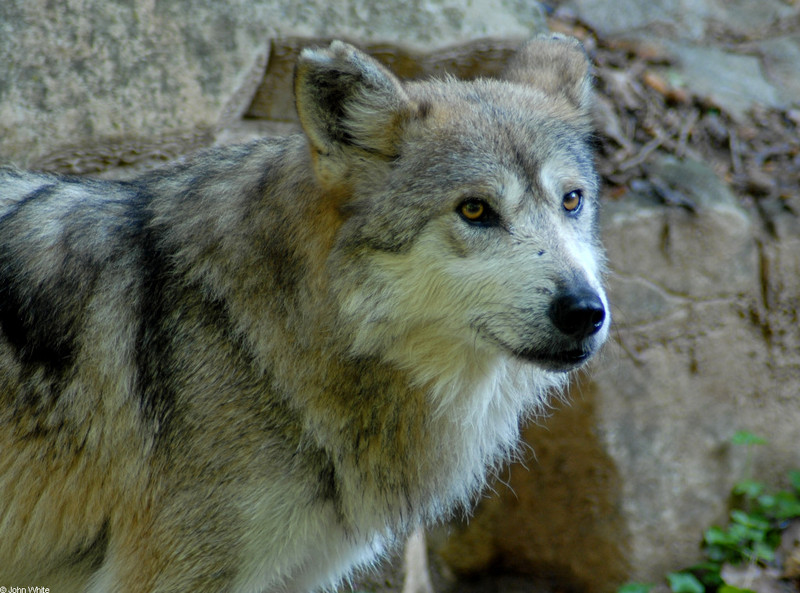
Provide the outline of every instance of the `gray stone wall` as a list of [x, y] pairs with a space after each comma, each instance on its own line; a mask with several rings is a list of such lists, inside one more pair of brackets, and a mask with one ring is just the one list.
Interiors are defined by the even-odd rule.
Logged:
[[299, 2], [292, 0], [173, 0], [165, 2], [150, 0], [113, 1], [97, 0], [4, 0], [0, 5], [0, 161], [27, 167], [85, 173], [137, 162], [170, 158], [213, 141], [217, 134], [245, 111], [267, 63], [271, 38], [297, 36], [320, 38], [336, 36], [364, 42], [373, 40], [429, 49], [480, 37], [525, 38], [544, 23], [538, 4], [516, 0], [483, 0], [479, 7], [462, 0], [436, 0], [399, 3], [367, 0], [338, 0]]

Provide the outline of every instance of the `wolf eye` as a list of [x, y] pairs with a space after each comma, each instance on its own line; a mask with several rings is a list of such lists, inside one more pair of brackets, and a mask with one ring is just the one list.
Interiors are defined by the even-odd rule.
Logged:
[[575, 213], [579, 211], [583, 202], [583, 194], [582, 190], [573, 190], [564, 195], [562, 199], [562, 205], [565, 210], [570, 213]]
[[460, 203], [458, 207], [458, 212], [465, 221], [471, 224], [486, 226], [497, 223], [498, 216], [485, 201], [475, 198], [470, 198]]
[[469, 221], [475, 222], [481, 219], [484, 215], [487, 207], [481, 201], [475, 200], [470, 200], [461, 204], [460, 210], [463, 217]]

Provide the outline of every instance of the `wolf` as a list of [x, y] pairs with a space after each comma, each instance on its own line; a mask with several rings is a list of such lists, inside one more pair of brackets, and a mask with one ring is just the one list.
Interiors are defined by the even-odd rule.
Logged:
[[96, 180], [3, 168], [0, 182], [0, 584], [48, 587], [57, 593], [296, 592], [334, 590], [357, 569], [367, 567], [415, 528], [469, 510], [488, 478], [517, 449], [520, 420], [545, 409], [550, 396], [604, 344], [610, 321], [597, 223], [599, 185], [592, 154], [590, 62], [578, 41], [558, 35], [535, 37], [512, 58], [502, 79], [401, 81], [372, 58], [343, 42], [301, 52], [293, 81], [302, 134], [210, 149], [127, 181]]

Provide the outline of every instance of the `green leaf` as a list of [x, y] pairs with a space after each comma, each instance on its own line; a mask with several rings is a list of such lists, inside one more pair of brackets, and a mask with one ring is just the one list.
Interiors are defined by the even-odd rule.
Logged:
[[754, 591], [749, 589], [745, 589], [726, 584], [718, 588], [718, 593], [757, 593]]
[[763, 494], [757, 497], [757, 501], [762, 510], [768, 513], [774, 510], [778, 503], [776, 496], [771, 494]]
[[733, 490], [733, 494], [743, 496], [749, 499], [754, 499], [763, 493], [765, 487], [763, 483], [752, 480], [744, 480], [734, 485]]
[[765, 563], [771, 563], [775, 558], [775, 553], [773, 548], [769, 544], [762, 542], [758, 542], [754, 544], [751, 555], [750, 556], [753, 560]]
[[800, 470], [793, 470], [789, 472], [789, 476], [790, 482], [795, 490], [800, 494]]
[[705, 562], [688, 567], [685, 571], [690, 573], [697, 577], [708, 590], [714, 591], [724, 583], [721, 574], [721, 564], [718, 562]]
[[629, 583], [622, 586], [618, 589], [617, 593], [648, 593], [655, 586], [651, 584], [633, 583]]
[[705, 593], [705, 587], [695, 576], [689, 573], [681, 572], [675, 572], [667, 574], [667, 578], [671, 591], [674, 593]]
[[751, 538], [751, 529], [740, 523], [732, 522], [728, 528], [728, 533], [732, 543], [730, 545], [738, 547]]
[[716, 525], [713, 527], [709, 527], [706, 531], [704, 538], [707, 544], [719, 546], [726, 546], [731, 543], [736, 543], [726, 531], [721, 527], [717, 527]]
[[731, 519], [735, 522], [756, 531], [767, 531], [771, 526], [770, 522], [761, 516], [753, 513], [748, 513], [737, 509], [731, 510]]
[[770, 501], [772, 504], [768, 507], [761, 502], [761, 496], [759, 499], [759, 503], [768, 508], [771, 512], [770, 514], [778, 521], [782, 521], [794, 518], [800, 516], [800, 500], [791, 492], [781, 491], [772, 496]]
[[732, 443], [736, 445], [762, 445], [767, 443], [767, 440], [752, 433], [747, 431], [737, 431], [732, 438]]
[[731, 562], [739, 560], [739, 554], [728, 547], [712, 545], [705, 548], [706, 555], [710, 561], [720, 564], [730, 561]]
[[738, 544], [738, 539], [734, 538], [725, 530], [717, 526], [714, 526], [706, 530], [704, 537], [705, 542], [710, 545], [729, 546]]

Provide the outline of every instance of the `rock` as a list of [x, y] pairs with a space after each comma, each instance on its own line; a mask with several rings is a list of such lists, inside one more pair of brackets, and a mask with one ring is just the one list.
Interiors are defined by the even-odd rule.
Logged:
[[[104, 152], [124, 154], [138, 150], [132, 131], [152, 136], [138, 144], [157, 146], [164, 135], [167, 144], [176, 143], [167, 153], [179, 152], [203, 141], [225, 107], [223, 94], [240, 82], [241, 75], [266, 58], [264, 48], [249, 26], [235, 32], [227, 30], [240, 24], [223, 15], [198, 6], [198, 22], [205, 26], [194, 28], [162, 6], [146, 2], [132, 3], [124, 7], [106, 3], [64, 2], [45, 7], [35, 2], [9, 1], [0, 8], [3, 33], [0, 37], [0, 58], [3, 64], [0, 103], [0, 149], [3, 158], [27, 166], [56, 166], [70, 158], [64, 146], [79, 146], [84, 141], [106, 145], [96, 153], [102, 164]], [[214, 60], [208, 48], [223, 44], [229, 53], [226, 60]]]
[[606, 0], [567, 0], [566, 6], [604, 36], [641, 36], [648, 37], [659, 36], [696, 41], [713, 37], [729, 40], [743, 38], [764, 37], [765, 33], [784, 23], [790, 26], [800, 13], [797, 6], [780, 0], [765, 0], [755, 3], [744, 0], [655, 0], [646, 3], [636, 0], [621, 0], [611, 4]]
[[[756, 103], [770, 107], [785, 107], [784, 94], [768, 80], [762, 68], [762, 62], [758, 57], [734, 53], [715, 47], [706, 47], [669, 41], [667, 45], [677, 60], [677, 67], [684, 85], [741, 121], [748, 110]], [[795, 48], [800, 53], [800, 45]]]
[[383, 41], [427, 50], [484, 36], [525, 38], [545, 26], [538, 2], [490, 0], [478, 4], [462, 0], [434, 0], [411, 3], [364, 0], [233, 0], [223, 3], [212, 0], [177, 0], [170, 2], [139, 0], [114, 4], [99, 0], [65, 0], [61, 2], [6, 0], [0, 4], [0, 158], [0, 162], [26, 167], [74, 172], [96, 172], [118, 165], [167, 159], [212, 142], [220, 129], [229, 125], [248, 108], [266, 66], [271, 38], [298, 36], [317, 38], [337, 36], [362, 41]]
[[771, 84], [777, 91], [779, 101], [785, 106], [797, 105], [800, 94], [800, 34], [778, 36], [760, 41], [754, 44], [755, 50], [762, 60], [764, 74]]
[[769, 567], [765, 568], [757, 565], [734, 566], [727, 564], [722, 567], [721, 576], [726, 584], [744, 590], [756, 591], [759, 593], [786, 593], [787, 589], [780, 579], [780, 571], [774, 568]]
[[654, 29], [659, 30], [667, 29], [673, 35], [680, 31], [690, 37], [699, 37], [703, 31], [697, 27], [703, 19], [691, 18], [698, 10], [691, 8], [703, 3], [686, 3], [686, 22], [681, 17], [682, 3], [678, 0], [660, 0], [649, 2], [641, 2], [637, 0], [622, 0], [614, 3], [612, 10], [605, 0], [571, 0], [565, 4], [593, 28], [605, 36], [629, 35], [639, 33], [652, 33]]
[[795, 518], [789, 521], [788, 526], [782, 531], [780, 544], [776, 552], [776, 556], [778, 561], [782, 567], [781, 577], [787, 579], [800, 579], [800, 519]]
[[260, 4], [267, 15], [261, 21], [271, 23], [273, 30], [284, 36], [325, 37], [335, 35], [364, 42], [385, 41], [404, 44], [417, 49], [440, 47], [481, 37], [524, 37], [543, 26], [544, 21], [540, 3], [521, 0], [485, 0], [479, 4], [466, 0], [429, 0], [425, 2], [402, 3], [385, 0], [310, 0], [299, 2], [292, 0], [260, 0]]
[[212, 1], [159, 3], [145, 0], [119, 4], [90, 0], [70, 0], [54, 3], [8, 0], [0, 6], [0, 103], [0, 159], [23, 166], [78, 171], [99, 170], [116, 163], [139, 159], [141, 154], [169, 158], [210, 141], [214, 128], [228, 116], [239, 115], [244, 106], [237, 98], [253, 88], [266, 61], [267, 45], [252, 2], [236, 1], [221, 5]]
[[676, 63], [660, 69], [665, 79], [681, 82], [688, 88], [739, 119], [755, 104], [776, 108], [798, 106], [800, 39], [796, 34], [797, 24], [800, 20], [800, 5], [774, 0], [761, 2], [706, 0], [688, 2], [683, 0], [658, 0], [651, 2], [624, 0], [614, 3], [612, 10], [607, 0], [568, 0], [564, 5], [606, 38], [641, 39], [656, 45], [662, 44]]

